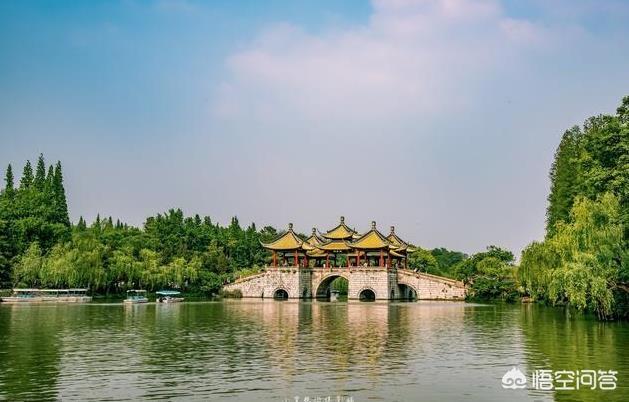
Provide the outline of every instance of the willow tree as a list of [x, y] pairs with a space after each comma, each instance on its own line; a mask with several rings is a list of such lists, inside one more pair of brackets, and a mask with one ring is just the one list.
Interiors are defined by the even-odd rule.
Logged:
[[608, 318], [616, 313], [614, 292], [625, 292], [619, 280], [621, 274], [629, 262], [628, 255], [623, 243], [623, 226], [620, 219], [620, 209], [617, 197], [610, 193], [606, 193], [595, 201], [578, 196], [571, 210], [569, 223], [560, 222], [556, 226], [555, 233], [541, 243], [533, 243], [524, 250], [519, 271], [520, 280], [529, 294], [539, 299], [544, 299], [553, 304], [567, 303], [581, 310], [591, 310], [601, 318]]

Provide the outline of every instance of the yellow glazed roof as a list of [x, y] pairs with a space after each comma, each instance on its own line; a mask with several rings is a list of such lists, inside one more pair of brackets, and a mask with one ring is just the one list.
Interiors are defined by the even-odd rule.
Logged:
[[329, 240], [329, 241], [317, 246], [319, 249], [329, 251], [347, 251], [351, 250], [351, 248], [346, 242], [346, 241], [338, 239], [339, 240]]
[[387, 236], [387, 240], [393, 245], [398, 247], [405, 248], [408, 244], [399, 237], [395, 232], [395, 227], [391, 225], [391, 230], [389, 235]]
[[272, 250], [280, 251], [301, 249], [303, 241], [294, 233], [292, 223], [289, 223], [288, 231], [275, 240], [269, 243], [261, 243], [263, 247]]
[[405, 256], [397, 252], [392, 250], [391, 253], [392, 256], [399, 257], [403, 257]]
[[314, 228], [313, 227], [311, 236], [306, 239], [305, 242], [312, 246], [316, 246], [322, 244], [323, 242], [321, 238], [316, 234], [316, 228]]
[[375, 222], [372, 222], [372, 229], [363, 235], [358, 239], [348, 244], [353, 248], [364, 249], [373, 249], [394, 248], [384, 235], [383, 235], [376, 229]]
[[334, 240], [349, 239], [355, 234], [355, 231], [349, 228], [344, 222], [344, 218], [345, 217], [341, 216], [339, 225], [325, 233], [321, 235], [328, 239]]
[[308, 257], [315, 258], [326, 257], [327, 254], [323, 251], [319, 249], [315, 249], [310, 251], [309, 251], [306, 253]]

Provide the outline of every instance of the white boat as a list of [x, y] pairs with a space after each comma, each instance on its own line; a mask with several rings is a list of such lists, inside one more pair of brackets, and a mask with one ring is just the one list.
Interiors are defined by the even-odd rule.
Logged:
[[26, 288], [15, 288], [11, 297], [2, 297], [0, 301], [4, 303], [11, 303], [15, 304], [22, 303], [56, 303], [60, 302], [65, 303], [83, 303], [92, 301], [92, 297], [86, 295], [88, 289], [81, 288], [61, 289], [48, 289]]
[[161, 290], [163, 291], [157, 291], [156, 294], [157, 296], [156, 301], [159, 303], [172, 303], [181, 302], [185, 299], [182, 297], [175, 297], [181, 294], [181, 292], [177, 291], [165, 290]]
[[148, 298], [146, 296], [146, 290], [128, 290], [127, 293], [127, 297], [124, 301], [125, 304], [133, 304], [146, 303], [148, 302]]

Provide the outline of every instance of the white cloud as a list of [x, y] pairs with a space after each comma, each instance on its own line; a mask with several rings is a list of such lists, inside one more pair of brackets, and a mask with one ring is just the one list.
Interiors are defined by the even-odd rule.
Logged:
[[423, 118], [437, 114], [456, 112], [457, 108], [466, 108], [475, 101], [477, 85], [499, 69], [508, 68], [516, 62], [521, 49], [539, 43], [543, 31], [531, 22], [506, 17], [497, 1], [442, 0], [422, 1], [412, 0], [378, 1], [373, 2], [373, 13], [368, 24], [314, 34], [308, 33], [293, 25], [279, 24], [262, 33], [250, 46], [231, 56], [227, 62], [230, 78], [224, 82], [214, 105], [216, 115], [226, 119], [269, 121], [280, 117], [348, 124], [352, 122], [379, 122]]
[[562, 130], [601, 110], [597, 105], [614, 106], [621, 95], [626, 73], [627, 42], [620, 33], [589, 32], [575, 17], [557, 20], [547, 11], [533, 21], [509, 14], [500, 1], [442, 0], [374, 0], [372, 14], [364, 24], [329, 28], [313, 33], [288, 23], [272, 25], [226, 60], [227, 78], [221, 82], [213, 103], [213, 123], [224, 140], [237, 144], [240, 169], [257, 173], [242, 185], [255, 194], [255, 215], [268, 217], [269, 222], [306, 221], [308, 226], [344, 213], [359, 225], [376, 218], [380, 224], [395, 223], [408, 239], [426, 247], [445, 246], [472, 252], [495, 243], [517, 250], [543, 234], [547, 190], [547, 171]]

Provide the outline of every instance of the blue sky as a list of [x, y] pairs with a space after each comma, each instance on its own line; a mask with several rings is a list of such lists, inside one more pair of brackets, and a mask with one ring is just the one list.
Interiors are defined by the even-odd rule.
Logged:
[[493, 243], [518, 250], [542, 236], [548, 184], [547, 172], [562, 131], [593, 114], [612, 113], [629, 86], [629, 1], [374, 0], [370, 1], [196, 1], [190, 0], [128, 1], [25, 1], [0, 3], [0, 163], [19, 167], [42, 151], [50, 161], [63, 161], [72, 219], [93, 219], [97, 212], [139, 225], [145, 217], [175, 206], [225, 222], [235, 214], [244, 222], [283, 227], [290, 221], [301, 231], [333, 227], [341, 214], [359, 230], [366, 230], [373, 219], [383, 231], [395, 224], [400, 235], [427, 248], [441, 246], [473, 252]]

